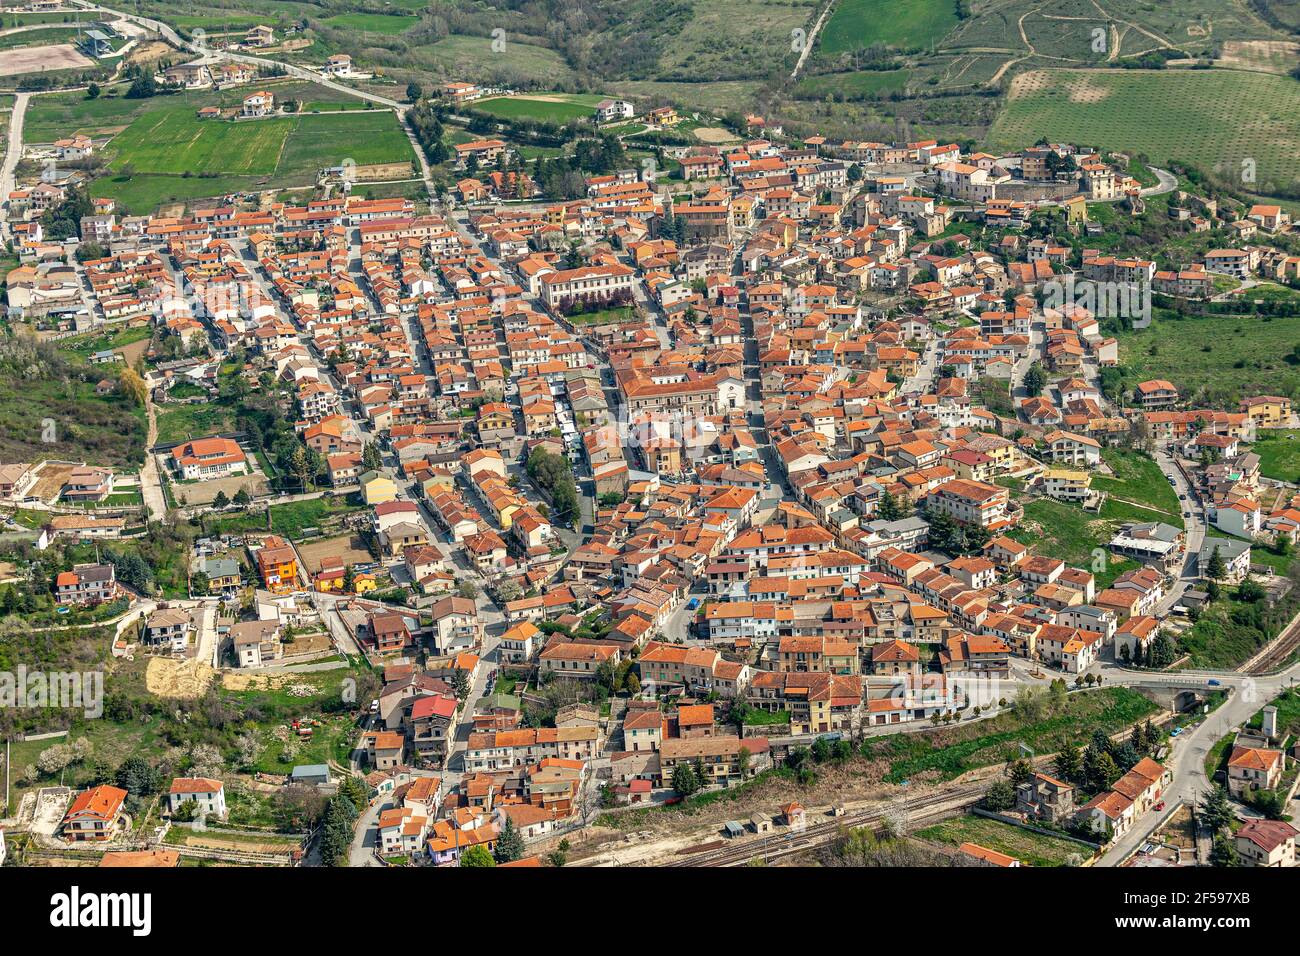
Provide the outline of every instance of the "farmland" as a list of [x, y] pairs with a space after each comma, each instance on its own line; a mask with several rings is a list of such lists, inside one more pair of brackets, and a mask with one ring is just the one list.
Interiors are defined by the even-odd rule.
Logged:
[[180, 201], [258, 188], [309, 185], [319, 169], [350, 158], [360, 165], [411, 161], [413, 153], [393, 114], [383, 110], [282, 116], [252, 121], [198, 120], [191, 105], [168, 106], [137, 115], [105, 150], [111, 173], [92, 187], [96, 195], [111, 196], [133, 211], [147, 212], [163, 202]]
[[[1290, 77], [1225, 70], [1177, 71], [1121, 71], [1037, 70], [1017, 76], [990, 134], [991, 146], [1013, 148], [1045, 138], [1062, 141], [1083, 142], [1104, 148], [1143, 152], [1157, 163], [1178, 160], [1234, 176], [1244, 160], [1253, 159], [1258, 193], [1268, 194], [1271, 187], [1295, 180], [1294, 156], [1300, 153], [1300, 87]], [[1249, 103], [1250, 123], [1242, 124], [1242, 110]]]
[[419, 22], [418, 16], [363, 13], [347, 13], [330, 17], [321, 21], [331, 27], [362, 33], [376, 33], [386, 35], [396, 35], [402, 33]]
[[868, 47], [878, 44], [901, 49], [919, 49], [927, 47], [943, 38], [957, 23], [955, 4], [947, 0], [898, 0], [892, 3], [887, 0], [843, 0], [827, 22], [821, 34], [820, 46], [825, 53], [836, 53]]
[[539, 93], [517, 96], [488, 98], [474, 103], [472, 108], [505, 120], [533, 120], [557, 123], [566, 123], [573, 120], [593, 117], [595, 105], [604, 98], [598, 95], [582, 94]]
[[1294, 364], [1293, 350], [1300, 341], [1300, 316], [1254, 317], [1213, 316], [1181, 318], [1174, 313], [1157, 308], [1151, 327], [1141, 330], [1126, 330], [1119, 335], [1121, 361], [1134, 382], [1163, 377], [1190, 391], [1193, 404], [1211, 402], [1234, 408], [1238, 399], [1253, 394], [1300, 395], [1300, 364]]

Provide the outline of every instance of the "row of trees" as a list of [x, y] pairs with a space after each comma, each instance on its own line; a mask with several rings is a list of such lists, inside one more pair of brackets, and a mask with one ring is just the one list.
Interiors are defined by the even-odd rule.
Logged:
[[582, 517], [581, 502], [573, 476], [571, 464], [567, 458], [538, 447], [529, 455], [526, 465], [526, 470], [530, 477], [551, 499], [552, 510], [551, 519], [554, 523], [567, 526], [576, 526]]

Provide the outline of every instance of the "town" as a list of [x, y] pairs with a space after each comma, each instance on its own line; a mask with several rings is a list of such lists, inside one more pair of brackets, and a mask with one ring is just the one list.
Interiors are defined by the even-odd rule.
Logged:
[[[1037, 867], [1295, 867], [1300, 753], [1300, 429], [1292, 385], [1249, 370], [1252, 346], [1300, 311], [1300, 235], [1285, 204], [1235, 195], [1181, 168], [1084, 142], [1025, 142], [1014, 150], [930, 139], [879, 142], [794, 134], [753, 113], [739, 122], [622, 97], [555, 98], [461, 80], [379, 94], [366, 65], [341, 52], [304, 67], [292, 41], [263, 24], [219, 38], [101, 7], [81, 46], [164, 43], [176, 54], [107, 91], [18, 91], [0, 183], [9, 256], [0, 362], [8, 435], [0, 445], [0, 676], [5, 746], [0, 861], [16, 866], [531, 867], [865, 865]], [[282, 135], [282, 163], [320, 142], [324, 120], [364, 122], [295, 184], [224, 189], [224, 170], [161, 179], [166, 148], [259, 151]], [[555, 105], [588, 123], [568, 154], [542, 153], [508, 117]], [[49, 113], [94, 101], [126, 122], [59, 131]], [[35, 700], [31, 672], [52, 672]]]

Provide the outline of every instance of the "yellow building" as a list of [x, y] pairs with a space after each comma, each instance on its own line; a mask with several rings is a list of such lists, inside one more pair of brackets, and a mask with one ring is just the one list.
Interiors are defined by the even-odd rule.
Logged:
[[395, 483], [390, 479], [376, 472], [370, 472], [360, 477], [360, 483], [364, 500], [366, 504], [371, 506], [382, 503], [395, 501], [397, 497], [397, 489]]

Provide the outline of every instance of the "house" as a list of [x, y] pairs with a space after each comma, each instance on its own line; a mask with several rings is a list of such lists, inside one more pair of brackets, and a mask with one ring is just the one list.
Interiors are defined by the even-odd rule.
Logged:
[[1022, 867], [1021, 861], [1002, 852], [990, 849], [971, 842], [964, 842], [958, 848], [958, 852], [968, 859], [975, 861], [978, 865], [1000, 867]]
[[635, 108], [633, 104], [627, 101], [619, 99], [604, 99], [596, 104], [596, 117], [599, 123], [605, 123], [632, 118], [635, 114]]
[[1016, 800], [1016, 810], [1032, 818], [1057, 823], [1067, 820], [1075, 814], [1074, 786], [1042, 773], [1034, 773], [1032, 777], [1017, 787]]
[[1251, 544], [1247, 541], [1242, 541], [1232, 538], [1222, 538], [1206, 536], [1198, 556], [1198, 572], [1201, 577], [1208, 577], [1210, 568], [1216, 553], [1226, 569], [1220, 580], [1225, 583], [1235, 584], [1244, 579], [1249, 572], [1250, 564]]
[[228, 815], [223, 782], [208, 778], [177, 778], [173, 779], [167, 798], [167, 812], [174, 814], [186, 803], [193, 802], [199, 814], [224, 818]]
[[299, 573], [296, 552], [292, 545], [275, 535], [270, 535], [263, 540], [262, 545], [255, 553], [255, 559], [261, 581], [266, 589], [277, 594], [287, 593], [296, 589], [299, 582]]
[[242, 102], [241, 115], [245, 117], [263, 117], [273, 114], [275, 107], [275, 99], [273, 94], [267, 91], [258, 91], [245, 96]]
[[112, 600], [117, 592], [114, 567], [110, 565], [87, 564], [74, 566], [73, 570], [59, 573], [56, 578], [56, 602], [60, 605], [93, 605]]
[[1276, 787], [1281, 778], [1285, 762], [1283, 751], [1270, 748], [1234, 744], [1228, 760], [1227, 769], [1228, 790], [1232, 796], [1241, 798], [1259, 790], [1270, 790]]
[[181, 480], [200, 480], [225, 477], [248, 472], [246, 455], [235, 440], [215, 437], [188, 441], [174, 447], [169, 452], [172, 469]]
[[147, 618], [144, 630], [144, 640], [147, 645], [162, 651], [174, 654], [185, 654], [194, 625], [189, 611], [178, 608], [162, 608], [155, 611]]
[[1296, 866], [1296, 838], [1299, 831], [1289, 823], [1278, 820], [1252, 819], [1243, 824], [1234, 835], [1234, 841], [1239, 859], [1245, 864], [1260, 867], [1274, 867], [1283, 868]]
[[267, 47], [275, 44], [273, 27], [263, 25], [256, 25], [248, 30], [245, 35], [244, 45], [251, 47]]
[[1179, 397], [1178, 388], [1167, 380], [1157, 379], [1140, 382], [1134, 390], [1134, 400], [1142, 408], [1146, 410], [1152, 410], [1170, 407], [1178, 403]]
[[257, 620], [237, 623], [231, 626], [229, 631], [239, 668], [257, 668], [279, 659], [283, 654], [283, 647], [279, 622], [274, 620]]
[[100, 785], [78, 793], [62, 820], [62, 831], [65, 838], [74, 841], [103, 841], [111, 838], [115, 827], [121, 818], [127, 794], [125, 790], [110, 785]]

